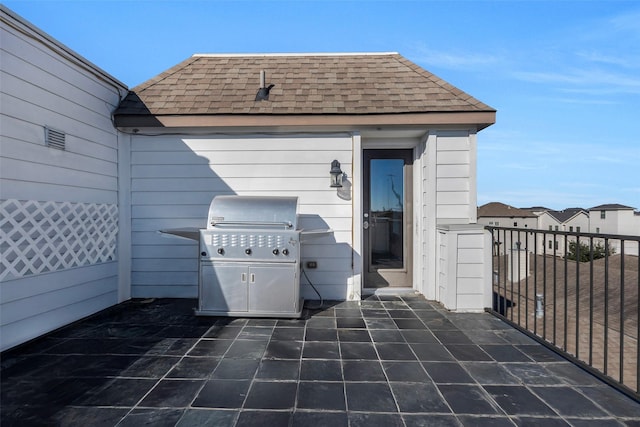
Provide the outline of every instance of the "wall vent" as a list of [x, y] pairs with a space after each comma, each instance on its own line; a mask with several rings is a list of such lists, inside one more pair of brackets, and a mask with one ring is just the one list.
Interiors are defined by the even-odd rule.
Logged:
[[46, 127], [45, 128], [45, 142], [47, 146], [57, 149], [61, 150], [65, 150], [65, 142], [66, 136], [64, 132]]

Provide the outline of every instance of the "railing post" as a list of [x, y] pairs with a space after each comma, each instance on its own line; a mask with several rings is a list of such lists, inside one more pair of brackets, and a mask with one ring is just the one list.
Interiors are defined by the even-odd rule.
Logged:
[[604, 356], [603, 354], [604, 362], [603, 371], [606, 376], [608, 373], [608, 330], [609, 326], [608, 322], [609, 288], [608, 278], [609, 270], [608, 268], [609, 264], [609, 249], [608, 238], [605, 238], [605, 258], [604, 285], [604, 346], [603, 344], [604, 352]]
[[580, 242], [580, 237], [578, 234], [576, 237], [576, 275], [576, 315], [575, 334], [576, 332], [575, 347], [576, 357], [579, 357], [579, 348], [580, 314], [580, 288], [579, 284], [580, 280], [580, 265], [581, 261]]
[[625, 253], [624, 248], [625, 244], [625, 240], [621, 238], [620, 260], [620, 324], [619, 328], [620, 332], [619, 367], [619, 382], [624, 384], [624, 325], [625, 319], [624, 315], [625, 293]]

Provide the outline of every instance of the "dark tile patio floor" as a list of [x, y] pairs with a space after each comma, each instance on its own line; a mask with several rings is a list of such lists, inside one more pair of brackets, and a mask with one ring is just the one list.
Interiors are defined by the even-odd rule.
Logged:
[[456, 426], [640, 426], [640, 405], [491, 315], [450, 313], [419, 295], [370, 297], [360, 302], [335, 302], [321, 310], [305, 309], [303, 320], [207, 318], [193, 316], [196, 300], [130, 301], [1, 355], [1, 426], [62, 425], [95, 426], [329, 426], [333, 427]]

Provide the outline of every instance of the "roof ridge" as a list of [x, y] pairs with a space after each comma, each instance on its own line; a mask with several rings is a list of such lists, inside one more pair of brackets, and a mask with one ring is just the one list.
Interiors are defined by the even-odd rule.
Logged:
[[272, 53], [196, 53], [191, 56], [194, 57], [271, 57], [297, 57], [320, 56], [375, 56], [388, 55], [386, 56], [398, 55], [398, 52], [303, 52], [297, 53], [293, 52], [287, 53], [286, 52], [280, 53], [276, 53], [270, 52]]

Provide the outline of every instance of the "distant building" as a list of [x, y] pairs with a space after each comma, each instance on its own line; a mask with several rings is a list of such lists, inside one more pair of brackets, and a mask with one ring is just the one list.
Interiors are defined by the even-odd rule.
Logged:
[[[521, 209], [498, 202], [490, 202], [478, 208], [477, 219], [478, 223], [490, 226], [529, 229], [536, 229], [538, 222], [538, 216], [530, 211]], [[504, 241], [495, 243], [494, 252], [495, 255], [503, 255], [511, 249], [523, 249], [534, 242], [528, 242], [527, 233], [514, 232], [503, 235]]]
[[[636, 236], [640, 235], [640, 211], [636, 211], [633, 207], [617, 204], [603, 204], [589, 209], [589, 232], [594, 233], [628, 235]], [[625, 245], [625, 254], [634, 255], [638, 255], [638, 243], [629, 241]], [[611, 241], [612, 246], [616, 253], [621, 253], [621, 248], [620, 241]]]
[[[617, 235], [640, 236], [640, 212], [631, 207], [618, 204], [604, 204], [588, 209], [578, 207], [555, 210], [541, 206], [518, 208], [497, 202], [490, 202], [478, 208], [478, 223], [498, 227], [534, 229], [557, 232], [606, 234]], [[536, 243], [538, 248], [544, 247], [546, 253], [564, 257], [565, 251], [565, 240], [563, 234], [540, 234]], [[638, 255], [639, 250], [637, 241], [629, 241], [625, 244], [624, 253], [628, 255]], [[533, 243], [521, 236], [514, 239], [514, 243], [527, 246], [531, 249]], [[616, 253], [621, 253], [620, 241], [611, 239], [609, 243]], [[506, 242], [501, 242], [499, 246], [504, 247]], [[570, 237], [567, 242], [576, 239]], [[508, 234], [506, 240], [511, 239]], [[588, 243], [585, 236], [584, 243]]]
[[534, 213], [527, 210], [521, 209], [498, 202], [491, 202], [479, 207], [477, 216], [478, 223], [495, 226], [521, 228], [537, 228], [538, 216]]
[[[589, 216], [587, 211], [582, 208], [568, 208], [560, 211], [552, 210], [547, 210], [541, 213], [538, 217], [538, 224], [537, 228], [541, 230], [573, 232], [587, 232], [589, 229]], [[553, 253], [560, 256], [564, 256], [565, 252], [565, 235], [540, 235], [538, 244], [544, 243], [547, 253]]]

